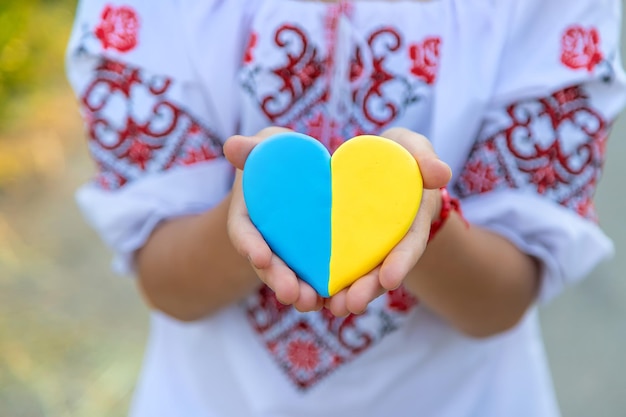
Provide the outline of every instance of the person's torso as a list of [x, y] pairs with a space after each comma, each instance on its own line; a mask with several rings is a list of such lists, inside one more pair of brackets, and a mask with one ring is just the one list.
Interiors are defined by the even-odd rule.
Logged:
[[[374, 300], [364, 314], [338, 318], [325, 310], [305, 314], [279, 303], [271, 291], [264, 288], [217, 316], [189, 325], [182, 325], [157, 314], [143, 381], [136, 400], [136, 415], [141, 417], [167, 409], [151, 410], [149, 396], [176, 388], [177, 398], [163, 394], [163, 404], [186, 403], [187, 416], [307, 416], [358, 415], [363, 417], [426, 415], [432, 417], [492, 416], [511, 415], [556, 416], [544, 368], [535, 317], [531, 314], [515, 332], [482, 342], [462, 336], [401, 287]], [[360, 134], [378, 134], [391, 127], [403, 126], [431, 138], [439, 154], [454, 167], [461, 147], [469, 150], [495, 77], [497, 56], [488, 43], [497, 25], [487, 6], [468, 6], [456, 1], [372, 1], [332, 3], [289, 0], [266, 0], [245, 21], [246, 34], [240, 53], [241, 61], [232, 91], [237, 117], [231, 117], [222, 132], [252, 134], [269, 125], [284, 126], [317, 138], [332, 152], [344, 141]], [[198, 50], [197, 71], [217, 63], [202, 59]], [[514, 389], [525, 389], [535, 403], [531, 405]], [[219, 98], [209, 93], [209, 99], [220, 111]]]

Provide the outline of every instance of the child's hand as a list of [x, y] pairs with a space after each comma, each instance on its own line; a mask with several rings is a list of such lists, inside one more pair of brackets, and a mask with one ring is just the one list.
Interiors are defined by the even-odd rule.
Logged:
[[409, 130], [401, 128], [391, 128], [380, 135], [398, 143], [407, 149], [417, 160], [424, 182], [424, 192], [418, 213], [412, 225], [406, 235], [392, 250], [383, 262], [375, 269], [332, 297], [325, 300], [325, 305], [334, 315], [341, 316], [351, 313], [358, 314], [364, 312], [369, 303], [385, 292], [396, 288], [401, 285], [407, 275], [421, 257], [427, 245], [431, 223], [439, 216], [441, 200], [439, 188], [444, 187], [448, 182], [451, 176], [451, 171], [447, 164], [437, 158], [430, 142], [423, 136]]
[[224, 146], [224, 152], [229, 161], [238, 169], [233, 186], [228, 222], [228, 230], [232, 243], [239, 253], [248, 259], [259, 278], [274, 291], [278, 300], [287, 305], [292, 305], [301, 312], [320, 310], [323, 306], [323, 300], [311, 286], [302, 280], [298, 279], [294, 272], [277, 256], [271, 250], [249, 218], [242, 191], [242, 169], [249, 154], [256, 145], [270, 136], [288, 130], [280, 128], [266, 128], [253, 137], [235, 136], [229, 139]]
[[260, 279], [274, 291], [278, 299], [285, 304], [293, 305], [299, 311], [311, 311], [318, 310], [325, 305], [334, 315], [341, 316], [350, 313], [362, 313], [370, 302], [385, 292], [398, 287], [422, 255], [426, 246], [432, 220], [439, 216], [440, 195], [438, 189], [446, 185], [451, 175], [449, 167], [437, 158], [429, 141], [424, 137], [406, 129], [396, 128], [384, 132], [382, 136], [395, 141], [407, 149], [418, 161], [424, 182], [424, 191], [419, 212], [407, 234], [390, 253], [381, 265], [329, 299], [323, 300], [310, 285], [297, 278], [294, 272], [279, 258], [273, 253], [260, 234], [250, 221], [241, 190], [241, 170], [250, 152], [259, 142], [272, 135], [286, 130], [278, 128], [267, 128], [254, 137], [235, 136], [226, 142], [224, 149], [227, 158], [238, 170], [233, 189], [228, 225], [229, 234], [234, 245], [241, 254], [247, 257]]

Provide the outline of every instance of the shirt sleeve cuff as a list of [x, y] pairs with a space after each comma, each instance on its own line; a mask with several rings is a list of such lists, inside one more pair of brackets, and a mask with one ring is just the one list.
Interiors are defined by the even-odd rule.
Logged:
[[485, 194], [474, 196], [463, 200], [463, 208], [464, 214], [470, 223], [483, 227], [505, 237], [525, 253], [538, 259], [541, 264], [541, 279], [538, 297], [539, 303], [546, 303], [565, 289], [583, 279], [601, 262], [611, 257], [614, 252], [613, 243], [596, 224], [579, 216], [574, 212], [537, 195], [522, 192], [518, 190], [500, 190]]
[[164, 220], [175, 217], [200, 213], [209, 209], [219, 203], [228, 193], [232, 185], [234, 171], [231, 165], [224, 159], [218, 159], [209, 162], [175, 169], [154, 175], [146, 176], [115, 191], [105, 190], [92, 183], [81, 187], [76, 194], [77, 202], [87, 221], [99, 234], [106, 244], [114, 251], [113, 270], [120, 275], [134, 274], [134, 252], [143, 246], [156, 226]]

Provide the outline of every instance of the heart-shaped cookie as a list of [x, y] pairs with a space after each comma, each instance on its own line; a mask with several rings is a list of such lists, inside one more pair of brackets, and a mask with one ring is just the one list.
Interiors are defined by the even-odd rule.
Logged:
[[367, 135], [355, 137], [342, 144], [332, 156], [320, 142], [307, 135], [289, 132], [272, 136], [255, 147], [245, 163], [243, 174], [243, 193], [250, 218], [270, 247], [299, 277], [307, 282], [323, 297], [331, 296], [351, 284], [381, 263], [394, 246], [405, 236], [418, 211], [423, 189], [422, 177], [414, 157], [400, 145], [382, 137]]

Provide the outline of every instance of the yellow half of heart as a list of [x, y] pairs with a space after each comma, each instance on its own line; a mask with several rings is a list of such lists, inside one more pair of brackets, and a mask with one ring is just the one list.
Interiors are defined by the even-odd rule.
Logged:
[[332, 201], [331, 216], [331, 254], [330, 259], [329, 294], [333, 295], [372, 270], [381, 263], [392, 249], [406, 234], [414, 220], [420, 205], [423, 189], [423, 180], [415, 158], [402, 146], [390, 140], [376, 136], [364, 135], [348, 140], [338, 148], [331, 158]]

